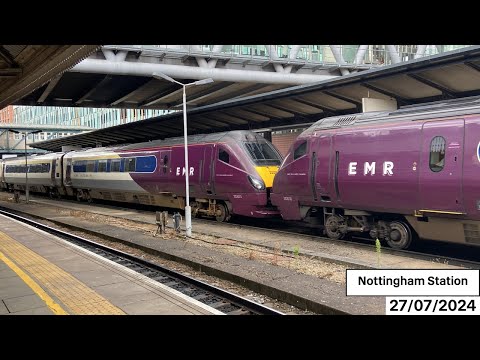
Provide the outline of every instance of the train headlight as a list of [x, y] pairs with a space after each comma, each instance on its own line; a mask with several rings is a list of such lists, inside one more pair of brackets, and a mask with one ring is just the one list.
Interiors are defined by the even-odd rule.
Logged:
[[265, 189], [265, 185], [263, 181], [255, 178], [249, 175], [248, 178], [253, 187], [258, 190], [263, 190]]

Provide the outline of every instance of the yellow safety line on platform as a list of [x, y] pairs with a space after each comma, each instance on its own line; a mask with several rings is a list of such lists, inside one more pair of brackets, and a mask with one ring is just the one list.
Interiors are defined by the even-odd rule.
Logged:
[[8, 258], [0, 251], [0, 259], [8, 266], [29, 286], [46, 304], [54, 314], [59, 315], [68, 315], [68, 313], [58, 304], [34, 281], [14, 263]]
[[30, 277], [34, 278], [43, 287], [56, 297], [67, 309], [70, 314], [106, 314], [124, 315], [125, 313], [67, 272], [42, 257], [4, 233], [0, 231], [0, 250], [20, 268], [29, 273]]

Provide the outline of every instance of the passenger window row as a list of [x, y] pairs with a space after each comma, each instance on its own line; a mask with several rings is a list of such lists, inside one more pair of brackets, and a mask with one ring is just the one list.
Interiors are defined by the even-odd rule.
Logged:
[[86, 160], [73, 160], [73, 172], [77, 173], [110, 172], [144, 172], [146, 173], [155, 171], [157, 163], [156, 156], [140, 156], [138, 157], [132, 157], [117, 159]]
[[[43, 163], [39, 164], [28, 164], [28, 173], [48, 173], [50, 170], [50, 163]], [[21, 173], [25, 174], [25, 169], [26, 169], [25, 165], [6, 165], [5, 173]]]

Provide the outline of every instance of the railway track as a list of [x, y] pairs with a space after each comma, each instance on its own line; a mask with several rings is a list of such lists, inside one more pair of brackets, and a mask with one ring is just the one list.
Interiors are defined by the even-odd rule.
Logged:
[[[412, 250], [402, 250], [385, 247], [381, 248], [382, 253], [422, 260], [431, 261], [464, 267], [474, 269], [480, 269], [480, 248], [465, 245], [451, 244], [441, 244], [433, 241], [431, 245], [428, 241], [422, 241], [422, 245], [418, 245]], [[311, 228], [293, 225], [294, 230], [279, 230], [272, 227], [279, 223], [263, 221], [261, 225], [247, 225], [240, 220], [235, 223], [222, 223], [226, 226], [249, 229], [267, 229], [273, 233], [294, 236], [316, 241], [327, 241], [333, 244], [340, 243], [353, 249], [366, 249], [370, 250], [375, 246], [373, 240], [359, 237], [353, 237], [347, 240], [342, 239], [334, 240], [324, 236], [314, 235], [313, 232], [319, 230]], [[445, 253], [449, 253], [453, 250], [460, 255], [456, 257], [449, 256]], [[216, 220], [200, 219], [195, 219], [195, 221], [207, 223]]]
[[283, 313], [254, 302], [219, 288], [169, 269], [126, 253], [51, 227], [16, 214], [12, 210], [0, 207], [0, 214], [4, 215], [30, 225], [82, 247], [109, 260], [113, 261], [178, 291], [196, 300], [208, 305], [225, 314], [230, 315], [283, 315]]
[[[422, 260], [429, 260], [442, 263], [447, 263], [453, 265], [464, 266], [475, 269], [480, 268], [480, 247], [470, 245], [450, 243], [444, 243], [437, 241], [420, 240], [414, 243], [409, 250], [399, 250], [383, 246], [381, 252], [398, 256], [414, 258]], [[227, 226], [238, 227], [248, 229], [267, 229], [273, 233], [279, 234], [292, 235], [296, 237], [301, 237], [315, 241], [327, 241], [331, 243], [342, 244], [357, 249], [367, 249], [371, 250], [374, 245], [374, 241], [370, 238], [355, 236], [350, 237], [346, 239], [333, 240], [324, 236], [318, 235], [319, 229], [318, 227], [309, 226], [303, 223], [285, 222], [280, 219], [259, 219], [238, 217], [233, 219], [228, 223], [222, 223], [223, 226]], [[125, 208], [135, 209], [141, 211], [157, 211], [160, 209], [150, 206], [143, 206], [139, 207], [132, 204], [131, 206], [121, 208]], [[203, 219], [195, 218], [191, 221], [205, 223], [217, 222], [213, 219]], [[120, 208], [109, 202], [99, 202], [103, 205], [113, 208]], [[67, 200], [67, 202], [78, 203], [72, 200]]]
[[[480, 247], [477, 247], [460, 244], [433, 242], [421, 240], [409, 250], [401, 250], [389, 248], [385, 246], [381, 249], [382, 253], [411, 258], [442, 263], [476, 269], [480, 269]], [[264, 219], [260, 221], [254, 218], [233, 218], [230, 223], [221, 223], [221, 225], [226, 227], [262, 230], [267, 229], [273, 233], [277, 234], [290, 235], [314, 241], [325, 241], [334, 244], [339, 244], [355, 249], [372, 250], [373, 240], [360, 237], [352, 237], [348, 239], [333, 240], [329, 238], [315, 234], [319, 229], [301, 224], [291, 223], [287, 223], [280, 220]], [[117, 206], [113, 205], [109, 202], [103, 202], [99, 201], [98, 203], [113, 209], [133, 209], [143, 212], [158, 211], [159, 209], [148, 206], [144, 206], [140, 209], [136, 206]], [[212, 219], [205, 219], [193, 218], [193, 222], [208, 224], [216, 221]], [[78, 204], [75, 200], [61, 199], [62, 202]], [[279, 231], [279, 227], [284, 229]]]

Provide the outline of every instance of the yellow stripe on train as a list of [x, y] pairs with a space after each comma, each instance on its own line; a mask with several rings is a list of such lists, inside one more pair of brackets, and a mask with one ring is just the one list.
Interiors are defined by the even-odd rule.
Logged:
[[277, 166], [258, 166], [260, 167], [256, 167], [256, 169], [258, 173], [261, 177], [264, 182], [266, 187], [268, 188], [273, 186], [273, 182], [275, 175], [278, 171], [279, 167]]

